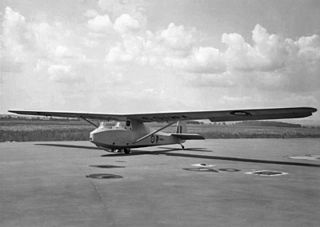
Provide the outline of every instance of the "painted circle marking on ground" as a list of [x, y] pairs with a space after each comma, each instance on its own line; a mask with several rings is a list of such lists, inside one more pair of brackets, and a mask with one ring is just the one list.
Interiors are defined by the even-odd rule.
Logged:
[[190, 171], [207, 172], [236, 172], [241, 171], [241, 170], [234, 168], [226, 168], [212, 169], [217, 165], [202, 163], [196, 163], [198, 164], [194, 164], [190, 165], [194, 167], [190, 168], [182, 168], [185, 170]]
[[289, 156], [290, 159], [294, 159], [307, 160], [316, 161], [320, 161], [320, 155], [317, 155], [307, 154], [305, 155]]
[[123, 177], [119, 175], [109, 174], [91, 174], [86, 176], [87, 178], [100, 179], [116, 179], [123, 178]]
[[220, 172], [214, 169], [208, 168], [203, 168], [195, 167], [193, 168], [183, 168], [183, 170], [191, 171], [202, 172]]
[[280, 171], [274, 170], [255, 170], [253, 171], [245, 172], [245, 174], [255, 175], [262, 176], [276, 176], [287, 175], [288, 173]]
[[193, 167], [204, 168], [210, 168], [215, 166], [215, 165], [203, 163], [199, 163], [195, 164], [192, 164]]

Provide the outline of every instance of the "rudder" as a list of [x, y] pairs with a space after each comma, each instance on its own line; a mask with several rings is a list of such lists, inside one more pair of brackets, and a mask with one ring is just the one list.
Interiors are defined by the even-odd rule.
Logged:
[[176, 128], [176, 132], [177, 134], [182, 133], [187, 133], [187, 129], [186, 122], [184, 121], [178, 121], [177, 124]]

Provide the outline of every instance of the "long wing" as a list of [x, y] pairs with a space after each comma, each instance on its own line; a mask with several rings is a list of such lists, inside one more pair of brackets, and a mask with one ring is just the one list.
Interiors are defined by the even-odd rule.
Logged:
[[62, 112], [42, 111], [29, 111], [13, 110], [9, 110], [9, 112], [16, 113], [16, 114], [29, 115], [47, 116], [54, 117], [73, 118], [80, 118], [89, 119], [104, 120], [108, 121], [111, 120], [123, 121], [128, 120], [126, 116], [122, 114], [109, 114], [95, 113], [67, 112]]
[[317, 109], [309, 107], [296, 107], [292, 108], [284, 108], [262, 109], [247, 109], [233, 110], [211, 111], [183, 112], [171, 112], [153, 113], [131, 114], [113, 114], [91, 113], [65, 112], [32, 111], [10, 110], [9, 112], [20, 114], [29, 115], [35, 115], [48, 116], [63, 117], [82, 118], [86, 119], [109, 120], [125, 121], [126, 120], [135, 120], [143, 122], [159, 122], [185, 120], [195, 120], [208, 119], [213, 122], [228, 121], [260, 120], [267, 119], [301, 118], [311, 116], [313, 112], [317, 112]]

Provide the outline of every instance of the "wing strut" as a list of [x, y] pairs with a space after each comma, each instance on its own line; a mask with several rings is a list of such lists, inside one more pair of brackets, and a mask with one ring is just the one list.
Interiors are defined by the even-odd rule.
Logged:
[[136, 140], [135, 143], [137, 143], [147, 138], [160, 131], [170, 126], [175, 123], [177, 122], [170, 122], [170, 123], [156, 130], [155, 130], [148, 134]]
[[90, 124], [96, 127], [97, 128], [100, 126], [98, 125], [84, 117], [79, 117], [82, 119], [86, 121]]

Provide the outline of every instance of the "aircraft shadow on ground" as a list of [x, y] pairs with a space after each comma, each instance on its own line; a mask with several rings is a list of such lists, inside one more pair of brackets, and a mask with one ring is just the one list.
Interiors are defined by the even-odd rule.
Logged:
[[[100, 156], [103, 157], [125, 156], [148, 155], [163, 155], [179, 157], [197, 158], [202, 159], [220, 160], [229, 161], [239, 162], [258, 163], [269, 164], [286, 165], [295, 166], [316, 167], [320, 167], [320, 164], [306, 163], [295, 162], [277, 161], [273, 160], [251, 159], [234, 157], [218, 156], [203, 155], [193, 154], [181, 153], [183, 152], [175, 153], [170, 153], [173, 151], [191, 151], [210, 152], [212, 151], [202, 148], [190, 148], [183, 150], [179, 148], [159, 147], [161, 150], [152, 151], [142, 150], [133, 150], [132, 154], [114, 153], [106, 154]], [[71, 148], [89, 149], [102, 150], [96, 147], [86, 146], [71, 145], [65, 144], [50, 144], [43, 143], [39, 144], [34, 144], [41, 146], [51, 146]]]
[[101, 150], [103, 150], [97, 147], [89, 146], [70, 145], [68, 144], [55, 144], [39, 143], [41, 144], [36, 144], [34, 145], [41, 146], [46, 146], [61, 147], [71, 148], [86, 149]]
[[[159, 147], [159, 148], [163, 149], [159, 151], [150, 151], [134, 150], [133, 153], [129, 154], [110, 154], [102, 155], [102, 157], [109, 157], [122, 155], [124, 156], [145, 155], [161, 155], [180, 157], [196, 158], [203, 159], [219, 160], [230, 161], [238, 162], [259, 163], [267, 164], [286, 165], [296, 166], [315, 167], [320, 167], [320, 164], [306, 163], [294, 162], [278, 161], [272, 160], [252, 159], [244, 158], [232, 157], [220, 156], [200, 155], [194, 154], [180, 153], [182, 152], [176, 153], [172, 153], [172, 151], [183, 151], [187, 150], [192, 151], [202, 151], [202, 149], [200, 148], [193, 149], [193, 148], [182, 150], [178, 148], [171, 148]], [[205, 152], [212, 152], [210, 151], [206, 150]]]
[[107, 169], [116, 168], [125, 168], [125, 166], [111, 165], [90, 165], [90, 167], [101, 168]]
[[217, 156], [199, 155], [191, 154], [171, 153], [167, 153], [164, 155], [171, 156], [185, 157], [196, 158], [206, 159], [223, 160], [227, 161], [244, 162], [259, 163], [268, 164], [287, 165], [297, 166], [316, 167], [320, 167], [320, 164], [304, 163], [291, 162], [281, 161], [268, 160], [254, 159], [241, 158], [233, 157]]
[[[185, 148], [184, 150], [188, 151], [192, 151], [207, 152], [212, 152], [212, 151], [205, 148], [195, 148], [191, 147], [193, 148]], [[156, 147], [158, 148], [166, 150], [170, 150], [173, 151], [175, 150], [180, 151], [181, 149], [182, 148], [178, 148], [164, 147]]]

